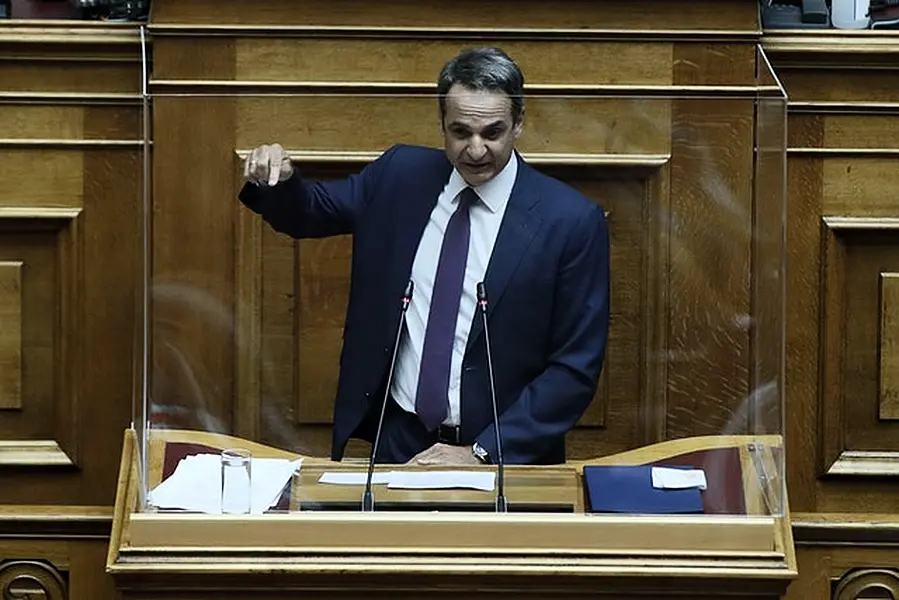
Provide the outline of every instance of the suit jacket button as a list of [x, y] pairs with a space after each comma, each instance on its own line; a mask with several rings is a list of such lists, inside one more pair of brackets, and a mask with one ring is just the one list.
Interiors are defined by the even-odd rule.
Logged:
[[390, 348], [386, 346], [382, 348], [384, 349], [383, 350], [384, 354], [388, 354], [390, 350]]
[[365, 392], [364, 394], [365, 398], [370, 398], [371, 396], [371, 392]]

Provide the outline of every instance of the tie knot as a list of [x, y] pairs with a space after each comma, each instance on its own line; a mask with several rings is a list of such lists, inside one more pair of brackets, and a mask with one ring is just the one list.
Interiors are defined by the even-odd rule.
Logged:
[[469, 208], [476, 204], [481, 199], [472, 187], [466, 187], [461, 193], [459, 197], [459, 202], [460, 208]]

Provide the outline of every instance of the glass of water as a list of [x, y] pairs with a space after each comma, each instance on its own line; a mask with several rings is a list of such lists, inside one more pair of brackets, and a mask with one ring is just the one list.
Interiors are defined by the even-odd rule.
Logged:
[[222, 485], [221, 496], [221, 508], [223, 514], [249, 514], [251, 510], [252, 468], [252, 457], [250, 451], [242, 449], [225, 449], [221, 454]]

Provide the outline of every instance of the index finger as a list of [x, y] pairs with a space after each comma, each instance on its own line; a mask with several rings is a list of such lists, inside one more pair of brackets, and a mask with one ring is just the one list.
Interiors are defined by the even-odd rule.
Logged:
[[270, 149], [267, 157], [268, 163], [268, 182], [269, 186], [275, 186], [279, 181], [282, 158], [282, 150], [276, 146], [271, 148]]

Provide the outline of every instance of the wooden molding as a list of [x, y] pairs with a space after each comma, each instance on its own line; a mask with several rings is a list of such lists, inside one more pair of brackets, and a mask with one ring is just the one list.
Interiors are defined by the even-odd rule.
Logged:
[[892, 230], [899, 229], [899, 217], [851, 217], [825, 216], [822, 220], [828, 229], [835, 230], [853, 229], [860, 230]]
[[119, 106], [123, 105], [128, 106], [140, 105], [142, 99], [141, 95], [136, 93], [52, 92], [18, 92], [0, 91], [0, 104], [40, 104], [65, 105], [72, 104], [80, 106], [107, 105]]
[[[899, 477], [899, 452], [858, 450], [847, 448], [846, 415], [848, 398], [844, 387], [847, 379], [845, 362], [846, 358], [845, 337], [848, 326], [846, 314], [847, 310], [845, 294], [847, 262], [846, 244], [839, 234], [850, 232], [889, 232], [894, 236], [899, 230], [899, 217], [822, 217], [822, 236], [821, 287], [822, 309], [820, 325], [821, 344], [819, 357], [821, 368], [820, 410], [823, 417], [820, 432], [821, 473], [829, 476], [852, 477]], [[883, 402], [878, 399], [877, 406], [871, 406], [876, 415]]]
[[0, 148], [8, 148], [63, 149], [120, 148], [143, 148], [145, 143], [141, 140], [86, 139], [22, 139], [0, 138]]
[[844, 476], [854, 476], [858, 477], [867, 476], [899, 477], [899, 452], [849, 451], [840, 452], [839, 458], [827, 469], [827, 475]]
[[[414, 82], [317, 81], [181, 79], [150, 79], [149, 83], [150, 96], [163, 96], [173, 94], [184, 96], [197, 95], [236, 96], [297, 95], [368, 95], [374, 93], [388, 95], [435, 95], [434, 83]], [[527, 96], [559, 96], [634, 97], [675, 98], [680, 99], [693, 97], [754, 98], [764, 94], [774, 98], [783, 94], [782, 88], [772, 85], [681, 85], [579, 84], [534, 84], [527, 87]]]
[[58, 443], [52, 440], [40, 440], [34, 441], [25, 440], [21, 441], [0, 441], [0, 466], [19, 466], [42, 467], [74, 466], [74, 462], [60, 447]]
[[49, 600], [64, 600], [69, 597], [65, 578], [58, 568], [49, 561], [41, 560], [11, 560], [0, 562], [0, 594], [4, 598], [27, 598], [40, 596]]
[[893, 31], [863, 30], [855, 31], [832, 29], [834, 30], [798, 30], [766, 31], [760, 41], [766, 53], [770, 55], [778, 68], [800, 69], [833, 69], [844, 68], [848, 66], [872, 69], [895, 70], [899, 69], [899, 37]]
[[39, 45], [50, 43], [57, 43], [73, 46], [87, 43], [111, 45], [116, 44], [134, 44], [140, 42], [139, 23], [126, 23], [68, 20], [39, 20], [13, 19], [0, 22], [0, 43], [31, 43]]
[[69, 220], [77, 218], [82, 212], [82, 208], [58, 207], [20, 207], [0, 206], [0, 219], [24, 219]]
[[[522, 153], [522, 157], [529, 163], [536, 165], [560, 165], [584, 167], [617, 167], [658, 169], [667, 164], [670, 159], [670, 154], [579, 154], [553, 153]], [[294, 149], [285, 149], [292, 162], [314, 164], [367, 164], [380, 156], [382, 151], [313, 151]], [[235, 154], [242, 160], [246, 159], [251, 150], [247, 149], [236, 149]]]
[[296, 38], [412, 39], [416, 40], [449, 39], [457, 40], [544, 41], [570, 41], [593, 42], [640, 39], [641, 42], [693, 42], [756, 43], [762, 31], [755, 29], [651, 29], [572, 28], [492, 27], [404, 27], [400, 26], [370, 27], [329, 25], [323, 26], [264, 24], [235, 25], [229, 24], [206, 24], [150, 23], [147, 29], [153, 37], [187, 36], [191, 37], [212, 36], [237, 37], [270, 36]]
[[875, 514], [863, 513], [859, 514], [839, 513], [794, 513], [792, 524], [793, 535], [797, 546], [828, 546], [832, 545], [863, 546], [880, 546], [899, 547], [899, 521], [894, 514]]
[[899, 571], [891, 569], [861, 568], [851, 570], [842, 577], [834, 588], [833, 600], [857, 600], [865, 598], [887, 597], [892, 598], [899, 598]]
[[852, 102], [830, 101], [790, 101], [788, 109], [789, 114], [836, 114], [895, 115], [899, 114], [899, 102]]
[[899, 157], [899, 148], [836, 148], [792, 147], [787, 149], [788, 155], [800, 156], [807, 155], [824, 157], [853, 156], [872, 158], [888, 158]]
[[23, 537], [47, 539], [91, 539], [104, 540], [109, 538], [112, 522], [112, 511], [110, 507], [97, 506], [45, 505], [38, 506], [30, 505], [5, 505], [0, 508], [0, 539]]
[[825, 54], [892, 54], [899, 55], [899, 37], [894, 32], [885, 30], [803, 30], [766, 30], [761, 41], [765, 50], [772, 53], [790, 53], [813, 52]]
[[53, 374], [54, 411], [52, 417], [52, 433], [54, 440], [0, 440], [0, 465], [43, 466], [73, 466], [78, 464], [78, 450], [80, 385], [77, 379], [81, 376], [84, 357], [82, 320], [83, 306], [82, 297], [83, 263], [82, 259], [83, 233], [80, 221], [82, 209], [78, 207], [0, 207], [0, 221], [8, 220], [37, 222], [40, 229], [53, 231], [56, 235], [56, 308], [58, 323], [59, 339], [54, 349]]

